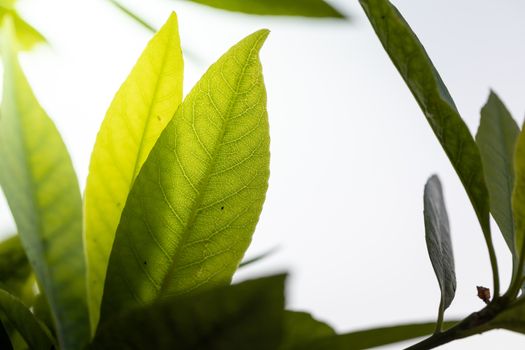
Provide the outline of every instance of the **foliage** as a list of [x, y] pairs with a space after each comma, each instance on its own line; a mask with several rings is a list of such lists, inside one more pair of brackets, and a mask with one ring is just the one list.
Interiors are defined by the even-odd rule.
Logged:
[[[486, 307], [460, 321], [444, 321], [444, 313], [455, 297], [456, 281], [450, 231], [441, 182], [435, 174], [426, 182], [423, 199], [427, 248], [441, 293], [437, 321], [381, 327], [341, 334], [309, 314], [285, 309], [285, 274], [230, 284], [236, 269], [266, 256], [240, 263], [252, 239], [264, 202], [269, 179], [270, 141], [264, 79], [259, 53], [270, 31], [259, 30], [237, 43], [213, 64], [183, 100], [183, 59], [176, 14], [172, 14], [166, 23], [150, 41], [108, 109], [93, 150], [87, 183], [83, 198], [68, 152], [56, 127], [36, 99], [18, 61], [18, 52], [39, 40], [27, 40], [11, 1], [0, 2], [0, 17], [4, 18], [1, 52], [5, 72], [0, 124], [0, 183], [20, 233], [0, 243], [0, 346], [7, 349], [150, 349], [266, 349], [287, 350], [364, 349], [433, 334], [410, 349], [429, 349], [450, 341], [497, 328], [525, 333], [525, 299], [519, 295], [523, 282], [525, 251], [525, 137], [496, 93], [491, 93], [481, 112], [480, 126], [475, 139], [462, 119], [446, 87], [423, 47], [397, 9], [387, 0], [359, 0], [383, 46], [410, 89], [463, 184], [477, 215], [489, 253], [494, 277], [493, 296]], [[209, 6], [255, 14], [342, 17], [323, 0], [303, 0], [302, 7], [287, 1], [195, 1]], [[498, 270], [489, 221], [492, 213], [513, 256], [513, 276], [509, 290], [500, 295]]]

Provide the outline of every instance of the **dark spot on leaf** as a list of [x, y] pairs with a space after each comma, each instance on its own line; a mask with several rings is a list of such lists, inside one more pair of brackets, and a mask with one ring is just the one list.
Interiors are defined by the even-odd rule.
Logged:
[[160, 121], [161, 121], [161, 118], [158, 114], [157, 116], [157, 120]]
[[224, 210], [224, 206], [223, 207], [222, 205], [221, 210]]
[[147, 261], [144, 261], [143, 264], [146, 265], [147, 265]]

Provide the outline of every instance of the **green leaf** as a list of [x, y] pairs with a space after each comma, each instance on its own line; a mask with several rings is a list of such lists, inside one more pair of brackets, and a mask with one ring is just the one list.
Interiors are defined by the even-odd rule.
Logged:
[[13, 21], [15, 29], [16, 37], [16, 42], [20, 50], [31, 50], [35, 45], [43, 43], [47, 43], [46, 38], [33, 27], [22, 18], [18, 14], [14, 9], [4, 7], [0, 7], [0, 23], [2, 23], [7, 17], [11, 17]]
[[224, 10], [256, 15], [292, 16], [313, 17], [324, 18], [322, 17], [333, 18], [344, 18], [346, 17], [324, 0], [190, 0], [190, 1], [204, 5]]
[[84, 255], [82, 237], [81, 197], [75, 172], [65, 146], [56, 128], [36, 99], [19, 65], [12, 41], [12, 21], [7, 21], [4, 30], [3, 52], [4, 56], [4, 82], [0, 124], [0, 182], [17, 226], [23, 246], [38, 280], [40, 286], [48, 298], [56, 324], [58, 336], [62, 349], [79, 349], [86, 343], [89, 335], [89, 325], [87, 317]]
[[441, 299], [439, 308], [438, 325], [440, 331], [444, 311], [449, 307], [455, 295], [456, 287], [456, 281], [453, 252], [448, 217], [445, 205], [441, 183], [438, 176], [434, 175], [426, 182], [424, 193], [424, 214], [426, 243], [430, 259], [440, 287], [441, 293]]
[[[436, 327], [436, 323], [416, 323], [363, 330], [345, 334], [332, 336], [321, 339], [303, 347], [295, 349], [300, 350], [358, 350], [371, 348], [381, 346], [425, 336], [432, 333]], [[451, 321], [443, 323], [446, 328], [453, 326], [458, 321]]]
[[476, 144], [468, 128], [462, 119], [448, 91], [420, 42], [396, 8], [388, 0], [359, 0], [382, 44], [417, 101], [463, 184], [477, 215], [487, 242], [491, 242], [489, 219], [489, 207], [488, 192], [483, 177], [483, 172], [480, 154]]
[[310, 314], [303, 312], [297, 312], [287, 311], [284, 316], [284, 331], [282, 345], [278, 348], [281, 350], [291, 350], [300, 348], [314, 341], [315, 340], [335, 335], [335, 331], [328, 325], [313, 318]]
[[27, 281], [30, 277], [32, 273], [30, 265], [18, 235], [15, 235], [6, 239], [0, 243], [0, 288], [4, 289], [10, 293], [19, 297]]
[[[523, 127], [518, 137], [514, 157], [515, 181], [512, 196], [512, 209], [514, 220], [515, 240], [519, 258], [522, 266], [525, 258], [525, 133]], [[520, 276], [515, 276], [515, 278], [523, 278]]]
[[236, 285], [219, 287], [195, 294], [178, 297], [171, 297], [159, 300], [149, 305], [131, 309], [101, 326], [92, 344], [92, 349], [148, 349], [165, 350], [222, 349], [247, 349], [258, 350], [277, 349], [281, 339], [284, 299], [284, 274], [245, 282]]
[[31, 312], [19, 299], [5, 291], [0, 289], [0, 311], [5, 315], [8, 320], [22, 336], [31, 349], [35, 349], [50, 350], [54, 345], [54, 341], [49, 331]]
[[109, 263], [101, 311], [101, 320], [132, 306], [147, 303], [163, 296], [185, 294], [196, 290], [229, 283], [250, 242], [264, 202], [269, 174], [269, 133], [266, 106], [266, 95], [258, 53], [268, 34], [265, 29], [252, 34], [232, 48], [210, 68], [187, 97], [156, 143], [135, 182], [128, 199], [119, 224]]
[[480, 123], [476, 137], [476, 141], [479, 148], [483, 164], [484, 175], [489, 193], [491, 212], [500, 229], [507, 244], [515, 259], [517, 258], [514, 237], [514, 232], [511, 199], [514, 182], [514, 173], [513, 158], [517, 139], [520, 131], [518, 126], [503, 103], [495, 93], [491, 91], [488, 101], [482, 109]]
[[94, 331], [99, 318], [99, 313], [108, 261], [117, 228], [126, 199], [137, 175], [159, 136], [178, 108], [182, 100], [183, 64], [177, 19], [173, 12], [167, 22], [149, 43], [128, 77], [117, 93], [109, 108], [98, 135], [91, 159], [85, 194], [84, 210], [85, 214], [85, 234], [88, 268], [88, 292], [92, 331]]

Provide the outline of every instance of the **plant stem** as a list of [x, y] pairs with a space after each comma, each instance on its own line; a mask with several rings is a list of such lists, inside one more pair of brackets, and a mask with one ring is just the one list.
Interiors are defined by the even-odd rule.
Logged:
[[492, 269], [493, 275], [493, 299], [494, 299], [498, 298], [500, 294], [499, 273], [497, 259], [490, 232], [489, 233], [489, 234], [485, 236], [487, 237], [486, 241], [489, 254], [489, 257]]
[[443, 322], [444, 314], [444, 310], [443, 297], [441, 297], [440, 303], [439, 305], [438, 316], [436, 324], [436, 328], [434, 334], [437, 334], [442, 332]]
[[138, 15], [126, 7], [118, 1], [116, 0], [108, 0], [109, 2], [127, 15], [147, 29], [153, 33], [157, 32], [157, 29], [143, 19]]
[[481, 310], [473, 313], [456, 325], [449, 329], [443, 332], [436, 333], [424, 340], [405, 349], [408, 350], [424, 350], [434, 348], [455, 340], [467, 337], [475, 334], [479, 334], [492, 329], [492, 328], [488, 323], [503, 310], [509, 305], [509, 299], [501, 297], [493, 300], [491, 303]]

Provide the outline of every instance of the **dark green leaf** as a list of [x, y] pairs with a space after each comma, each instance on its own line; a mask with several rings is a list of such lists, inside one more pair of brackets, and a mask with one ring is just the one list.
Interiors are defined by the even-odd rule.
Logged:
[[245, 282], [236, 285], [213, 288], [200, 293], [179, 297], [169, 297], [161, 299], [150, 305], [131, 309], [101, 325], [92, 345], [92, 349], [149, 349], [162, 350], [225, 349], [231, 350], [240, 349], [261, 350], [276, 349], [281, 341], [284, 301], [284, 274]]
[[[436, 327], [436, 323], [418, 323], [414, 324], [410, 324], [370, 329], [361, 331], [327, 337], [311, 343], [307, 346], [296, 348], [296, 350], [358, 350], [371, 348], [381, 346], [425, 336], [432, 333]], [[457, 321], [443, 323], [446, 328], [453, 326]]]
[[49, 330], [46, 329], [45, 325], [38, 320], [31, 312], [19, 299], [5, 291], [0, 289], [0, 311], [5, 315], [7, 319], [23, 337], [31, 349], [41, 350], [50, 350], [54, 345], [54, 341], [51, 336]]
[[441, 323], [444, 310], [448, 308], [455, 296], [456, 282], [452, 244], [450, 234], [449, 222], [443, 195], [442, 187], [438, 177], [434, 175], [427, 181], [424, 192], [424, 211], [425, 233], [427, 248], [441, 291], [441, 300], [438, 320], [438, 324]]
[[[512, 195], [512, 210], [514, 219], [515, 239], [518, 255], [520, 258], [520, 263], [523, 264], [525, 257], [525, 131], [522, 129], [518, 137], [514, 158], [515, 178], [514, 189]], [[523, 278], [520, 276], [515, 276], [515, 278]]]
[[279, 349], [282, 350], [291, 350], [300, 348], [314, 341], [315, 340], [335, 335], [335, 331], [328, 325], [313, 318], [310, 314], [303, 312], [299, 312], [287, 311], [284, 316], [284, 328], [283, 341]]
[[0, 243], [0, 288], [4, 289], [20, 298], [32, 273], [30, 265], [18, 235], [15, 235], [6, 239]]
[[87, 342], [89, 335], [89, 326], [86, 299], [85, 265], [82, 235], [82, 202], [77, 179], [69, 155], [57, 129], [35, 97], [19, 64], [13, 34], [12, 21], [4, 21], [4, 37], [2, 50], [4, 62], [4, 80], [0, 124], [0, 182], [17, 226], [23, 246], [42, 290], [48, 298], [57, 328], [58, 338], [63, 350], [79, 349]]
[[193, 2], [212, 7], [235, 12], [258, 15], [293, 16], [314, 17], [345, 18], [345, 16], [323, 0], [188, 0]]
[[475, 210], [487, 242], [491, 240], [490, 236], [488, 191], [484, 181], [480, 153], [468, 128], [462, 119], [448, 91], [420, 42], [396, 8], [388, 0], [359, 0], [386, 51], [416, 99], [463, 184]]
[[7, 331], [3, 324], [3, 323], [0, 319], [0, 349], [11, 350], [13, 350], [13, 345], [12, 345]]
[[512, 191], [514, 184], [514, 168], [513, 163], [516, 141], [520, 131], [518, 126], [505, 106], [495, 93], [491, 92], [487, 102], [481, 111], [480, 125], [476, 137], [476, 141], [478, 145], [483, 163], [484, 174], [490, 198], [490, 206], [492, 214], [499, 227], [508, 246], [514, 257], [516, 258], [516, 249], [514, 239], [514, 226], [511, 201]]

